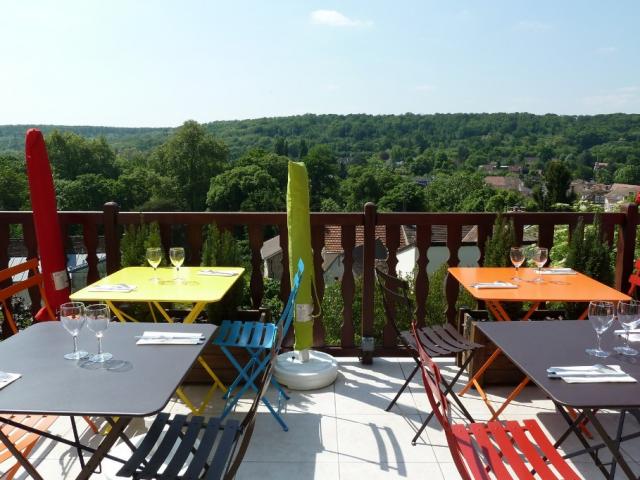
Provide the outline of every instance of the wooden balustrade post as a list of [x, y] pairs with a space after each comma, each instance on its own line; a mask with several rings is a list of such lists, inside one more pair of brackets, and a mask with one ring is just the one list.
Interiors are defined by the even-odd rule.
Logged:
[[118, 226], [118, 221], [119, 205], [114, 202], [108, 202], [103, 206], [104, 226], [104, 232], [107, 274], [111, 274], [120, 269], [120, 238]]
[[[364, 208], [364, 230], [363, 263], [362, 312], [361, 333], [362, 337], [372, 338], [374, 335], [374, 291], [375, 243], [376, 205], [368, 201]], [[373, 361], [373, 350], [361, 351], [361, 363], [370, 365]]]
[[615, 281], [615, 288], [621, 291], [625, 292], [629, 289], [628, 279], [633, 269], [638, 221], [638, 204], [628, 204], [621, 208], [625, 214], [625, 224], [618, 226], [617, 254], [616, 258]]

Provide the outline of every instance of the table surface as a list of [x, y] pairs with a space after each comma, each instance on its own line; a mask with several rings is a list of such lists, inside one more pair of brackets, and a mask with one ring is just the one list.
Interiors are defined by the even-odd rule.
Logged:
[[[96, 301], [100, 300], [111, 301], [145, 302], [152, 301], [163, 302], [208, 303], [220, 301], [228, 291], [244, 272], [244, 268], [238, 267], [181, 267], [180, 272], [183, 282], [175, 281], [175, 268], [158, 268], [155, 274], [151, 267], [126, 267], [72, 294], [70, 298], [75, 301]], [[136, 286], [135, 290], [129, 292], [107, 291], [91, 291], [96, 285], [125, 284]], [[235, 276], [213, 276], [199, 275], [198, 272], [206, 269], [235, 272]], [[159, 277], [158, 283], [151, 281], [155, 277]]]
[[[0, 390], [0, 413], [22, 413], [68, 415], [125, 416], [145, 416], [155, 414], [165, 406], [206, 344], [210, 342], [216, 326], [207, 324], [171, 324], [127, 323], [111, 322], [103, 337], [103, 351], [112, 353], [114, 358], [128, 362], [120, 371], [113, 371], [102, 368], [95, 370], [83, 368], [83, 361], [65, 360], [62, 355], [73, 350], [72, 337], [58, 321], [36, 324], [0, 343], [0, 364], [3, 371], [23, 374], [20, 378]], [[146, 331], [199, 332], [205, 335], [205, 343], [197, 345], [136, 345], [136, 337]], [[97, 338], [84, 326], [79, 337], [79, 348], [92, 352], [97, 352]]]
[[[640, 406], [640, 383], [609, 383], [569, 384], [560, 379], [549, 379], [545, 370], [552, 366], [592, 365], [596, 364], [619, 365], [627, 373], [640, 381], [640, 358], [614, 354], [607, 358], [601, 359], [588, 355], [584, 350], [596, 346], [596, 335], [589, 321], [572, 320], [557, 321], [476, 322], [475, 325], [524, 373], [557, 403], [577, 408], [631, 408]], [[612, 330], [619, 327], [615, 322], [613, 327], [602, 335], [602, 345], [605, 350], [612, 351], [612, 347], [623, 343], [622, 337], [614, 336]]]
[[[478, 300], [487, 301], [530, 301], [534, 302], [553, 301], [586, 302], [593, 300], [621, 301], [630, 299], [629, 296], [599, 282], [579, 272], [573, 275], [542, 275], [544, 283], [539, 284], [531, 282], [536, 276], [534, 268], [519, 268], [519, 277], [525, 281], [515, 282], [511, 279], [515, 276], [515, 268], [473, 267], [451, 267], [447, 271]], [[472, 287], [476, 283], [489, 282], [502, 281], [518, 284], [518, 288], [512, 289], [479, 289]]]

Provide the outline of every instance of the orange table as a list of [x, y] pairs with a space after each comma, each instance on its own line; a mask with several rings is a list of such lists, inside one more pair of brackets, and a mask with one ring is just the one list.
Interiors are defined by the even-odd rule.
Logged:
[[[522, 319], [527, 321], [541, 303], [550, 301], [583, 302], [598, 300], [617, 302], [630, 299], [629, 296], [580, 273], [568, 275], [542, 275], [543, 283], [532, 283], [537, 276], [535, 269], [521, 268], [519, 272], [520, 282], [514, 282], [515, 268], [469, 267], [452, 267], [447, 270], [477, 300], [485, 302], [489, 311], [500, 321], [511, 321], [502, 304], [506, 302], [529, 302], [533, 304]], [[529, 381], [526, 377], [509, 396], [498, 410], [494, 409], [477, 381], [502, 351], [497, 348], [458, 395], [464, 395], [473, 384], [493, 414], [492, 420], [496, 419], [511, 401], [519, 394]], [[474, 288], [476, 283], [486, 283], [500, 281], [514, 283], [518, 287], [512, 289]], [[586, 310], [580, 318], [586, 318]]]

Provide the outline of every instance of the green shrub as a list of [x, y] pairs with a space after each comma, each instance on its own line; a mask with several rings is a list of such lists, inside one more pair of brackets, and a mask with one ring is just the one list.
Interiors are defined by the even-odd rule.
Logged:
[[[604, 239], [600, 217], [596, 215], [593, 225], [585, 226], [581, 218], [577, 223], [572, 235], [567, 254], [566, 266], [578, 271], [607, 285], [613, 285], [614, 275], [613, 252]], [[586, 308], [586, 303], [567, 303], [566, 308], [569, 318], [577, 318]]]
[[[157, 221], [149, 224], [129, 225], [125, 230], [120, 242], [121, 258], [121, 264], [123, 267], [134, 266], [146, 266], [147, 262], [145, 257], [147, 248], [156, 247], [162, 247], [159, 226]], [[166, 265], [166, 259], [163, 258], [161, 265]]]
[[[240, 249], [238, 243], [230, 232], [219, 230], [215, 224], [211, 224], [207, 230], [206, 240], [203, 245], [202, 256], [202, 266], [238, 266], [242, 265], [242, 258]], [[232, 319], [238, 307], [242, 305], [245, 293], [247, 283], [245, 274], [235, 282], [231, 289], [227, 292], [221, 301], [207, 305], [207, 316], [209, 321], [219, 325], [223, 319]]]
[[484, 267], [507, 267], [511, 266], [510, 255], [510, 248], [515, 245], [515, 232], [512, 220], [507, 220], [503, 215], [499, 214], [496, 217], [491, 234], [487, 239], [485, 243], [484, 256]]

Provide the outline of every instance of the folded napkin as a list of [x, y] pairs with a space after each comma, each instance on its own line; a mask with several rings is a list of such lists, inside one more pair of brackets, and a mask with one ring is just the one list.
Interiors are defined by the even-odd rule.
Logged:
[[[640, 329], [632, 329], [630, 330], [629, 331], [629, 341], [632, 342], [639, 342], [640, 340]], [[626, 335], [625, 330], [621, 329], [623, 330], [614, 330], [614, 334], [620, 336], [626, 339]]]
[[0, 372], [0, 390], [14, 381], [22, 376], [22, 375], [18, 373]]
[[495, 282], [481, 282], [473, 284], [471, 286], [478, 289], [514, 289], [519, 287], [515, 284], [508, 282], [497, 281]]
[[102, 284], [100, 285], [95, 285], [90, 287], [89, 291], [95, 291], [99, 292], [110, 291], [127, 293], [132, 291], [136, 289], [136, 286], [132, 285], [124, 284]]
[[196, 273], [199, 275], [212, 276], [219, 276], [230, 277], [238, 275], [239, 272], [230, 271], [224, 270], [217, 270], [208, 269], [204, 270], [200, 270]]
[[169, 344], [174, 345], [196, 345], [204, 342], [204, 334], [196, 332], [192, 333], [180, 332], [169, 332], [149, 331], [145, 331], [142, 336], [138, 337], [136, 344], [141, 345]]
[[573, 366], [551, 367], [547, 369], [548, 378], [561, 378], [567, 383], [634, 383], [638, 381], [626, 373], [622, 369], [619, 365], [591, 365], [587, 366]]
[[555, 267], [553, 268], [546, 268], [540, 269], [539, 273], [545, 275], [574, 275], [578, 272], [570, 268], [563, 268]]

